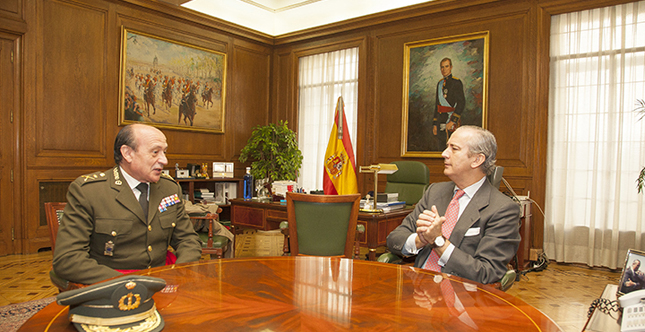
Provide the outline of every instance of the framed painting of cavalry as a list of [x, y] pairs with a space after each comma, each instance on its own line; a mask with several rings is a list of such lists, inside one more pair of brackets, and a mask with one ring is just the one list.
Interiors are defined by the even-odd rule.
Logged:
[[119, 126], [138, 122], [166, 128], [217, 133], [224, 133], [226, 72], [226, 54], [132, 30], [122, 27], [119, 118]]

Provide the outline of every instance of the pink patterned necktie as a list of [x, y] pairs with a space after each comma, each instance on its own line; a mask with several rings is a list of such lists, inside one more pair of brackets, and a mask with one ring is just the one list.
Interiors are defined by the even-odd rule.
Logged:
[[[450, 202], [446, 211], [445, 218], [446, 218], [442, 226], [442, 234], [447, 240], [450, 236], [455, 226], [458, 219], [459, 209], [459, 200], [465, 193], [462, 189], [458, 189]], [[441, 268], [438, 263], [439, 257], [434, 249], [432, 250], [423, 268], [437, 272], [441, 272]]]

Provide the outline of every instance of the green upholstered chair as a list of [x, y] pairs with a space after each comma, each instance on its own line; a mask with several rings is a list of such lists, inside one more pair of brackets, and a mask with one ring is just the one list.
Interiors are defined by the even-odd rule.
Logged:
[[322, 195], [287, 193], [287, 206], [288, 222], [282, 222], [281, 227], [283, 233], [288, 234], [289, 249], [291, 256], [304, 255], [327, 256], [343, 256], [347, 258], [352, 258], [356, 255], [357, 243], [356, 238], [358, 213], [360, 202], [360, 194], [344, 195]]
[[405, 161], [395, 161], [391, 164], [396, 164], [398, 169], [395, 173], [387, 175], [387, 182], [384, 192], [389, 193], [399, 192], [399, 201], [405, 201], [407, 205], [414, 205], [421, 199], [430, 182], [430, 174], [427, 165], [418, 161]]
[[[202, 254], [206, 254], [210, 255], [211, 259], [218, 258], [222, 258], [228, 250], [233, 250], [233, 243], [227, 237], [220, 235], [215, 235], [213, 229], [215, 223], [219, 222], [219, 214], [208, 213], [202, 216], [195, 216], [191, 215], [190, 218], [196, 228], [196, 230], [202, 244]], [[208, 223], [208, 232], [199, 230], [204, 229], [207, 227], [203, 227], [203, 223]], [[218, 208], [218, 212], [221, 212], [222, 208]]]

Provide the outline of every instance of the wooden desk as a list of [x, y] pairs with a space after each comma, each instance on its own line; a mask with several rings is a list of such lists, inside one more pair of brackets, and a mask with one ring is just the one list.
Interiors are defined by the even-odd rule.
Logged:
[[[592, 314], [589, 318], [584, 327], [582, 332], [619, 332], [621, 327], [618, 321], [619, 314], [618, 312], [614, 312], [610, 315], [596, 308], [595, 308]], [[616, 294], [618, 285], [608, 284], [600, 297], [612, 301], [616, 300]]]
[[[551, 319], [523, 301], [491, 287], [406, 266], [340, 258], [298, 256], [300, 257], [258, 257], [214, 260], [159, 267], [136, 273], [165, 279], [168, 287], [152, 296], [165, 323], [164, 331], [345, 331], [349, 330], [384, 331], [562, 331]], [[54, 302], [37, 313], [22, 326], [19, 331], [76, 332], [75, 328], [68, 320], [68, 307], [59, 305]]]
[[[231, 203], [231, 224], [236, 227], [260, 229], [265, 231], [279, 229], [280, 222], [287, 220], [287, 214], [286, 203], [282, 204], [277, 202], [263, 202], [255, 200], [248, 201], [241, 199], [234, 199], [230, 201]], [[377, 247], [386, 245], [386, 238], [389, 233], [395, 229], [412, 210], [412, 208], [393, 211], [388, 213], [368, 213], [360, 212], [358, 218], [358, 224], [364, 225], [365, 229], [365, 233], [359, 237], [359, 241], [360, 245], [368, 248], [368, 254], [369, 260], [376, 260], [375, 252]]]

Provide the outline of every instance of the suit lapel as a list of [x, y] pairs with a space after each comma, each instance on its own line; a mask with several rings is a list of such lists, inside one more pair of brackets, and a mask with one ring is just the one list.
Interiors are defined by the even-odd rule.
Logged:
[[134, 214], [143, 222], [147, 225], [141, 206], [134, 195], [133, 191], [129, 186], [127, 182], [121, 174], [118, 165], [113, 168], [112, 174], [108, 175], [111, 177], [111, 187], [118, 192], [116, 196], [116, 200], [126, 208]]

